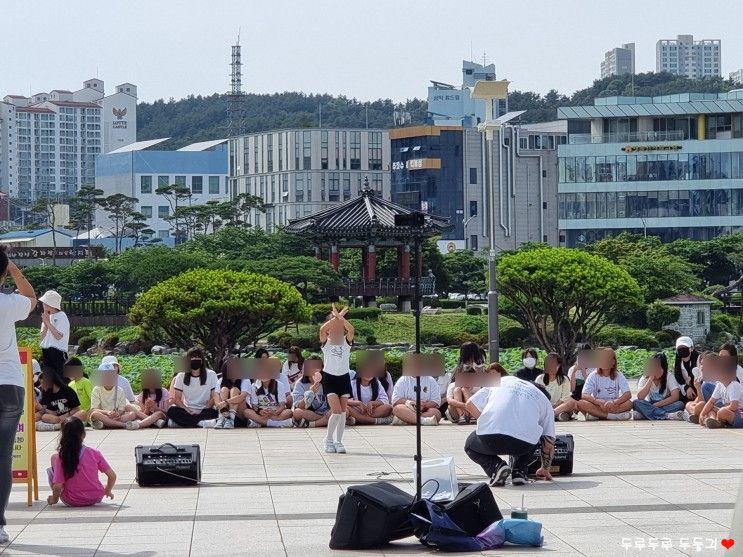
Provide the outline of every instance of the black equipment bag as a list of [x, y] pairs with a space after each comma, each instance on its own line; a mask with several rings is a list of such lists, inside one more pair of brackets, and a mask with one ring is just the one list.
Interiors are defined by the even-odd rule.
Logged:
[[[551, 475], [558, 475], [562, 476], [571, 475], [573, 470], [574, 446], [574, 440], [572, 434], [559, 434], [556, 438], [553, 459], [550, 471]], [[528, 475], [533, 476], [541, 466], [541, 450], [538, 446], [534, 453], [533, 458], [528, 467]]]
[[414, 534], [410, 516], [410, 508], [413, 502], [413, 496], [386, 482], [374, 482], [367, 484], [348, 487], [346, 494], [340, 496], [337, 512], [336, 520], [332, 530], [329, 546], [332, 549], [364, 549], [380, 547], [394, 540], [405, 538]]
[[489, 485], [485, 482], [466, 485], [458, 494], [454, 500], [442, 506], [445, 512], [454, 523], [471, 536], [476, 536], [493, 523], [503, 518]]

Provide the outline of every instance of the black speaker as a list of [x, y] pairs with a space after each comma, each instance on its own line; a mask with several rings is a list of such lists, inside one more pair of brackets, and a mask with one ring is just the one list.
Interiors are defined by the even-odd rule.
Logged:
[[169, 442], [158, 446], [135, 446], [136, 480], [140, 487], [174, 485], [196, 485], [201, 481], [200, 448], [198, 444], [188, 445], [174, 445]]
[[[551, 475], [557, 475], [564, 476], [572, 474], [573, 469], [574, 449], [574, 440], [572, 434], [559, 434], [556, 438], [553, 459], [550, 471]], [[541, 452], [538, 447], [534, 453], [533, 458], [528, 467], [528, 475], [535, 475], [537, 470], [541, 467]]]

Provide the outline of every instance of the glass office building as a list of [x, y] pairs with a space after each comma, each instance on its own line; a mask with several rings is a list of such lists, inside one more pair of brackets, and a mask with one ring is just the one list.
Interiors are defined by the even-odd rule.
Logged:
[[558, 190], [560, 239], [562, 244], [573, 247], [625, 231], [658, 236], [667, 242], [678, 238], [709, 239], [724, 234], [743, 230], [743, 90], [717, 94], [685, 94], [656, 97], [616, 97], [596, 99], [594, 106], [558, 108], [558, 116], [568, 122], [569, 143], [559, 147]]

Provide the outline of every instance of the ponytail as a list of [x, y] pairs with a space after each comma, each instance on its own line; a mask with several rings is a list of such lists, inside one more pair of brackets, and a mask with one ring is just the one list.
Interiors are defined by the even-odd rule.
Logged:
[[62, 426], [60, 442], [58, 449], [58, 454], [61, 461], [65, 479], [69, 479], [76, 474], [79, 463], [85, 432], [84, 424], [80, 419], [72, 417], [68, 419]]

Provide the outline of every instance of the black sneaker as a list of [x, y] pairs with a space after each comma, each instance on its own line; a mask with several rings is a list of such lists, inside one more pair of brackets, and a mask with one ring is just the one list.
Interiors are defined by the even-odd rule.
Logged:
[[296, 422], [296, 427], [301, 428], [308, 428], [309, 426], [309, 421], [303, 418]]
[[503, 461], [490, 476], [490, 480], [489, 485], [492, 487], [500, 487], [504, 486], [507, 479], [511, 472], [511, 468]]
[[517, 486], [525, 485], [527, 482], [527, 476], [522, 472], [518, 470], [513, 470], [512, 475], [512, 485]]

